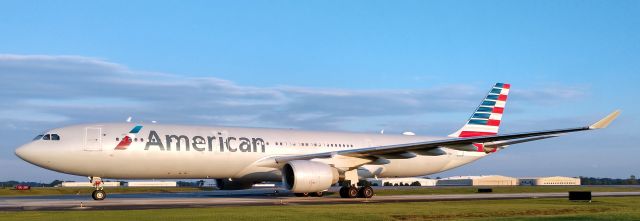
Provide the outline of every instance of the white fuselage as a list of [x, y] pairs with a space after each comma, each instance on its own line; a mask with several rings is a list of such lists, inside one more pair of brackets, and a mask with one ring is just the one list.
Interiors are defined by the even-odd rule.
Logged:
[[[129, 179], [169, 178], [173, 179], [204, 178], [227, 178], [263, 181], [280, 181], [281, 174], [278, 168], [260, 166], [253, 163], [262, 159], [274, 156], [307, 154], [397, 144], [443, 139], [438, 137], [306, 131], [283, 129], [189, 126], [156, 124], [107, 123], [76, 125], [52, 130], [46, 133], [59, 135], [60, 140], [35, 140], [19, 148], [16, 152], [24, 160], [45, 168], [74, 175]], [[469, 163], [487, 155], [483, 152], [462, 151], [443, 148], [447, 154], [436, 156], [421, 155], [408, 159], [390, 159], [388, 163], [381, 165], [368, 165], [358, 168], [358, 173], [361, 178], [375, 177], [406, 177], [433, 174]], [[125, 136], [132, 138], [132, 142], [124, 149], [115, 149]], [[128, 132], [137, 125], [143, 126], [138, 133], [132, 134]]]

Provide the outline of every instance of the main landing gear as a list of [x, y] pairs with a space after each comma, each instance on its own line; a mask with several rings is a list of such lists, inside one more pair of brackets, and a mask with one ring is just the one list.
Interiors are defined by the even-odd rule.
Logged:
[[93, 187], [95, 187], [95, 189], [92, 193], [92, 198], [95, 200], [103, 200], [105, 199], [107, 195], [105, 191], [103, 189], [103, 183], [100, 177], [89, 177]]
[[365, 186], [358, 188], [354, 186], [342, 186], [339, 192], [341, 197], [344, 198], [369, 198], [373, 197], [374, 193], [373, 188], [369, 186]]
[[324, 191], [319, 191], [321, 192], [304, 193], [295, 193], [293, 194], [297, 197], [320, 197], [324, 196]]

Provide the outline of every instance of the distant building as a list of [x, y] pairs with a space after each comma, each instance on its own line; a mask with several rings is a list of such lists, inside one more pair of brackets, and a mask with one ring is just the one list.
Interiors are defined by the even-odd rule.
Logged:
[[406, 178], [380, 178], [378, 179], [370, 178], [366, 180], [372, 184], [370, 185], [384, 186], [386, 182], [392, 186], [401, 185], [410, 185], [416, 182], [420, 183], [420, 186], [435, 186], [437, 181], [438, 180], [432, 179], [423, 178], [415, 177], [410, 177]]
[[175, 181], [134, 181], [132, 182], [127, 182], [125, 185], [125, 186], [130, 187], [175, 187], [177, 186], [177, 182]]
[[252, 188], [274, 188], [276, 187], [276, 183], [256, 183], [258, 184], [253, 184]]
[[551, 177], [544, 177], [524, 178], [520, 178], [520, 185], [527, 186], [531, 186], [552, 185], [581, 185], [581, 181], [580, 178], [568, 177], [557, 176], [553, 176]]
[[[92, 183], [90, 182], [63, 182], [58, 186], [63, 187], [92, 187]], [[120, 187], [120, 182], [103, 182], [103, 187]]]
[[216, 183], [215, 179], [205, 179], [203, 185], [203, 187], [212, 187], [210, 188], [216, 187]]
[[458, 176], [445, 178], [437, 180], [437, 186], [515, 186], [520, 184], [517, 178], [495, 175], [484, 175], [482, 176]]

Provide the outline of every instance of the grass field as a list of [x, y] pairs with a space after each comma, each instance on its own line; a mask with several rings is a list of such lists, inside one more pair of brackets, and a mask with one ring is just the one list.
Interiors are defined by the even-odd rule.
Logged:
[[[78, 188], [47, 187], [32, 187], [31, 190], [15, 190], [12, 188], [7, 187], [5, 188], [0, 188], [0, 197], [5, 196], [26, 196], [49, 195], [67, 195], [71, 194], [86, 195], [90, 195], [94, 189], [90, 187]], [[207, 190], [212, 190], [211, 188], [183, 187], [114, 187], [110, 188], [108, 187], [103, 188], [109, 193], [162, 193], [185, 192], [191, 192]]]
[[375, 203], [322, 205], [245, 206], [177, 209], [132, 210], [60, 211], [50, 211], [0, 212], [0, 221], [9, 220], [63, 220], [67, 221], [82, 220], [147, 220], [152, 221], [175, 220], [323, 220], [434, 220], [640, 220], [640, 197], [604, 197], [595, 198], [593, 202], [572, 202], [565, 199], [534, 199], [458, 201], [402, 203]]
[[[557, 192], [580, 191], [607, 192], [640, 192], [640, 187], [620, 186], [497, 186], [495, 187], [487, 187], [493, 189], [493, 193], [548, 193]], [[477, 192], [478, 187], [429, 187], [427, 188], [409, 188], [387, 189], [379, 189], [375, 190], [376, 195], [402, 195], [445, 194], [471, 194]]]
[[[618, 186], [504, 186], [500, 187], [491, 187], [494, 193], [509, 193], [562, 192], [584, 190], [596, 192], [640, 192], [640, 187]], [[469, 194], [476, 193], [478, 187], [430, 187], [418, 188], [400, 187], [396, 189], [375, 189], [376, 195], [408, 195], [431, 194]], [[24, 191], [19, 191], [12, 188], [0, 188], [0, 197], [5, 196], [26, 196], [49, 195], [66, 195], [71, 194], [86, 195], [90, 195], [93, 189], [88, 187], [82, 188], [59, 188], [61, 187], [47, 188], [35, 187], [30, 190]], [[214, 191], [210, 188], [184, 187], [130, 187], [126, 188], [122, 187], [105, 187], [105, 191], [110, 194], [119, 193], [164, 193], [185, 192], [208, 191]], [[328, 194], [333, 197], [337, 197], [337, 194]]]

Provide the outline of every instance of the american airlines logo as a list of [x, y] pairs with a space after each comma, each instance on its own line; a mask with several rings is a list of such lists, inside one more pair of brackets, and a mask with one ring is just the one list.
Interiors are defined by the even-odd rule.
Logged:
[[141, 130], [143, 126], [137, 125], [122, 139], [115, 148], [117, 150], [124, 150], [128, 148], [136, 134]]
[[[165, 135], [162, 140], [161, 137], [156, 131], [151, 130], [146, 141], [145, 150], [149, 150], [153, 148], [157, 148], [162, 151], [190, 151], [211, 152], [215, 151], [224, 152], [265, 152], [265, 141], [261, 138], [252, 138], [242, 137], [224, 136], [220, 134], [217, 136], [195, 136], [191, 137], [184, 135]], [[140, 130], [143, 126], [136, 126], [129, 134], [124, 137], [122, 141], [116, 146], [115, 150], [125, 150], [132, 143], [132, 139]]]

